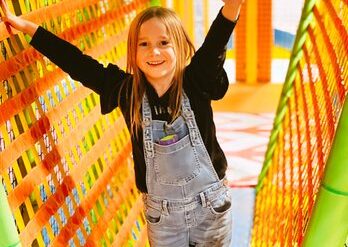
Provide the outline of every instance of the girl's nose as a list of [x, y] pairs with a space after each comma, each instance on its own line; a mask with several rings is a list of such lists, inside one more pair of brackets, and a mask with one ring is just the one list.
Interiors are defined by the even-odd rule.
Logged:
[[155, 55], [159, 55], [160, 53], [160, 49], [157, 47], [152, 47], [151, 51], [153, 55], [154, 54]]

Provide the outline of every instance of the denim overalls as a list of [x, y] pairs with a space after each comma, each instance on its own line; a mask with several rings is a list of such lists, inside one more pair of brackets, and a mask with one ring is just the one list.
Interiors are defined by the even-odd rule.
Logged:
[[[181, 115], [170, 124], [164, 121], [152, 120], [151, 109], [146, 94], [143, 98], [142, 107], [144, 152], [146, 165], [146, 182], [148, 193], [143, 195], [150, 245], [156, 247], [172, 247], [207, 246], [211, 247], [216, 246], [229, 246], [232, 235], [232, 220], [230, 191], [218, 177], [201, 137], [188, 97], [183, 91], [182, 110]], [[169, 145], [158, 145], [159, 140], [164, 137], [175, 133], [178, 137], [178, 141]]]

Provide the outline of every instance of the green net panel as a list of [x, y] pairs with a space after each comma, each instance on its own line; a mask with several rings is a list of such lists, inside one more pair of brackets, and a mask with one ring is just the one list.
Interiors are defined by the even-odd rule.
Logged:
[[252, 234], [252, 246], [301, 246], [309, 219], [314, 205], [334, 136], [336, 128], [348, 89], [348, 37], [347, 33], [348, 9], [346, 0], [307, 0], [305, 4], [281, 98], [275, 119], [274, 125], [259, 182], [255, 208], [254, 228]]

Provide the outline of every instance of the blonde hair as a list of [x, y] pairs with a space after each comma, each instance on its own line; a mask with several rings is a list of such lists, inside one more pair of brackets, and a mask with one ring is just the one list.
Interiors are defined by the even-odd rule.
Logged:
[[176, 57], [176, 64], [172, 84], [170, 88], [169, 101], [170, 114], [172, 119], [176, 118], [180, 115], [184, 70], [189, 61], [192, 57], [195, 51], [194, 46], [190, 40], [180, 20], [174, 11], [161, 7], [150, 7], [139, 13], [131, 23], [128, 36], [127, 57], [127, 72], [133, 74], [133, 84], [130, 101], [130, 111], [131, 133], [136, 135], [141, 125], [141, 112], [140, 112], [143, 96], [145, 92], [144, 74], [142, 72], [138, 67], [136, 63], [136, 57], [138, 45], [138, 36], [142, 24], [152, 18], [157, 18], [165, 25], [170, 39], [173, 44], [174, 50]]

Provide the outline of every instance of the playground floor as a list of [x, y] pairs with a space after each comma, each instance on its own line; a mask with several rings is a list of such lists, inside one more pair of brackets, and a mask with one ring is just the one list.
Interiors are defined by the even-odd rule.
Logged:
[[228, 168], [226, 174], [229, 186], [232, 188], [233, 202], [232, 200], [233, 222], [233, 230], [232, 243], [231, 247], [248, 247], [250, 238], [253, 220], [253, 215], [255, 192], [254, 188], [257, 183], [257, 179], [258, 175], [261, 170], [264, 157], [269, 138], [269, 135], [272, 128], [274, 113], [243, 113], [221, 112], [214, 112], [214, 118], [217, 130], [217, 137], [221, 146], [225, 153], [228, 161]]

